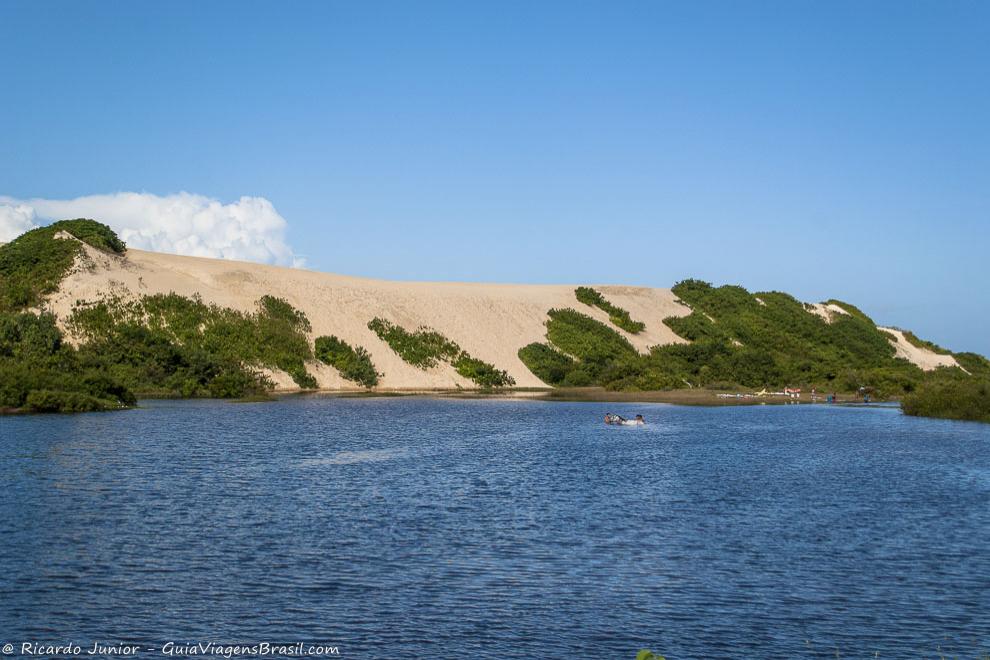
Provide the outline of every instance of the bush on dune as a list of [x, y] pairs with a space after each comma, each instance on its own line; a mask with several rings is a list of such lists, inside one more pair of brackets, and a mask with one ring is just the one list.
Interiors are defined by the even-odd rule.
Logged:
[[403, 327], [381, 318], [376, 318], [368, 323], [368, 327], [407, 363], [422, 369], [435, 368], [440, 362], [452, 360], [459, 354], [460, 350], [456, 344], [430, 328], [422, 327], [413, 332], [406, 331]]
[[506, 371], [497, 369], [491, 364], [472, 357], [463, 350], [451, 364], [458, 374], [474, 382], [484, 389], [507, 387], [514, 385], [515, 381]]
[[[553, 385], [596, 384], [610, 389], [631, 390], [665, 389], [731, 383], [747, 388], [794, 386], [844, 389], [874, 388], [874, 397], [899, 396], [912, 391], [928, 377], [917, 366], [896, 357], [889, 340], [858, 307], [832, 300], [849, 313], [833, 315], [831, 324], [789, 294], [771, 291], [752, 294], [740, 286], [715, 287], [699, 280], [684, 280], [673, 287], [673, 292], [692, 310], [688, 316], [664, 319], [665, 324], [690, 343], [654, 346], [648, 355], [639, 355], [625, 339], [609, 327], [573, 310], [549, 310], [546, 344], [530, 344], [519, 351], [520, 359], [543, 381]], [[972, 354], [957, 359], [973, 366], [974, 373], [990, 367]], [[590, 304], [597, 302], [593, 290], [581, 290], [581, 300]]]
[[127, 247], [109, 227], [93, 220], [77, 219], [61, 221], [26, 232], [9, 243], [0, 246], [0, 311], [14, 311], [37, 305], [45, 294], [54, 292], [73, 264], [83, 247], [77, 241], [54, 238], [55, 234], [63, 231], [96, 248], [121, 255]]
[[518, 350], [518, 356], [531, 372], [544, 382], [551, 385], [563, 385], [569, 373], [576, 368], [577, 364], [574, 359], [564, 354], [547, 344], [533, 343]]
[[344, 378], [368, 388], [372, 388], [378, 384], [379, 375], [373, 364], [369, 353], [362, 347], [353, 348], [346, 342], [334, 336], [321, 336], [316, 339], [314, 352], [317, 359], [337, 369]]
[[505, 371], [496, 369], [493, 365], [472, 357], [455, 343], [433, 329], [423, 326], [412, 332], [406, 331], [403, 327], [381, 318], [376, 318], [368, 323], [368, 327], [407, 363], [424, 370], [435, 367], [442, 362], [451, 364], [460, 375], [473, 381], [481, 388], [508, 387], [515, 384], [514, 379]]
[[609, 301], [598, 291], [590, 287], [578, 287], [575, 291], [577, 300], [589, 306], [597, 307], [607, 313], [612, 324], [632, 334], [636, 334], [645, 329], [645, 323], [633, 320], [627, 310], [614, 305]]
[[206, 304], [196, 297], [190, 298], [171, 293], [154, 295], [131, 301], [109, 298], [91, 305], [77, 307], [69, 320], [69, 327], [87, 342], [79, 348], [83, 358], [95, 364], [102, 364], [136, 391], [158, 395], [236, 397], [260, 393], [271, 388], [271, 384], [251, 367], [267, 367], [287, 372], [301, 388], [310, 389], [317, 387], [316, 379], [306, 370], [305, 361], [313, 357], [305, 332], [310, 328], [308, 318], [283, 300], [269, 296], [260, 298], [256, 312], [248, 313]]

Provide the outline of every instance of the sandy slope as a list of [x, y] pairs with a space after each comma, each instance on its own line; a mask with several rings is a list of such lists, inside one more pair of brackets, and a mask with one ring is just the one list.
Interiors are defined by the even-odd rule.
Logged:
[[923, 370], [930, 371], [942, 366], [960, 366], [954, 357], [950, 355], [939, 354], [924, 348], [916, 347], [907, 340], [902, 331], [893, 328], [879, 327], [879, 329], [887, 332], [896, 337], [897, 341], [890, 342], [896, 349], [896, 357], [903, 358], [917, 365]]
[[[85, 245], [86, 257], [81, 258], [46, 305], [63, 321], [77, 301], [93, 301], [112, 293], [127, 297], [172, 292], [187, 296], [199, 294], [205, 302], [252, 312], [258, 299], [266, 293], [283, 298], [306, 313], [313, 327], [310, 338], [332, 334], [369, 351], [378, 370], [383, 373], [379, 389], [431, 389], [475, 386], [444, 364], [425, 372], [404, 362], [366, 326], [376, 315], [412, 329], [424, 324], [436, 329], [473, 355], [506, 370], [520, 387], [544, 387], [516, 356], [520, 347], [545, 340], [546, 311], [569, 306], [610, 325], [606, 313], [579, 303], [574, 296], [575, 285], [537, 285], [401, 282], [375, 280], [226, 260], [189, 257], [129, 249], [125, 256], [110, 255]], [[635, 336], [616, 329], [644, 354], [650, 346], [683, 341], [661, 322], [667, 316], [683, 316], [690, 312], [669, 289], [599, 285], [593, 285], [615, 304], [628, 310], [633, 318], [645, 322], [646, 329]], [[885, 329], [896, 337], [896, 353], [925, 369], [956, 364], [954, 358], [912, 346], [898, 330]], [[358, 389], [329, 366], [316, 362], [307, 365], [323, 389]], [[284, 373], [268, 372], [280, 390], [297, 389], [293, 381]], [[845, 311], [836, 306], [819, 304], [811, 311], [828, 319]]]
[[[422, 325], [432, 326], [474, 356], [508, 371], [519, 387], [544, 386], [517, 357], [518, 349], [532, 342], [544, 341], [546, 313], [551, 308], [572, 307], [608, 324], [607, 314], [579, 303], [574, 296], [575, 285], [529, 285], [397, 282], [358, 278], [242, 262], [180, 256], [129, 249], [124, 257], [109, 255], [85, 246], [90, 263], [78, 263], [48, 304], [61, 320], [67, 318], [77, 300], [96, 300], [112, 291], [126, 296], [174, 292], [184, 295], [200, 294], [204, 301], [242, 310], [254, 310], [257, 299], [266, 294], [282, 297], [306, 313], [313, 327], [312, 337], [334, 334], [352, 344], [367, 347], [378, 370], [383, 373], [382, 389], [475, 387], [446, 364], [425, 372], [404, 362], [366, 326], [377, 315], [412, 329]], [[630, 311], [632, 318], [646, 322], [646, 329], [636, 336], [621, 332], [644, 353], [649, 346], [682, 341], [662, 322], [662, 318], [690, 313], [668, 289], [595, 285], [610, 301]], [[309, 368], [323, 388], [353, 389], [330, 367], [316, 363]], [[296, 387], [285, 374], [273, 374], [274, 380], [283, 390]]]

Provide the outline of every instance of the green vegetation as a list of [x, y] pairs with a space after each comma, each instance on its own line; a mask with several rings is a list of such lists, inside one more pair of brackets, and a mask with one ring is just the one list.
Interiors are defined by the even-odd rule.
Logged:
[[548, 344], [535, 343], [522, 348], [517, 355], [543, 381], [556, 386], [585, 386], [599, 384], [619, 374], [636, 370], [639, 355], [629, 342], [616, 331], [584, 314], [568, 308], [550, 310], [546, 321]]
[[839, 307], [851, 315], [872, 324], [874, 323], [872, 319], [857, 307], [851, 304], [835, 299], [830, 299], [824, 302], [827, 305], [834, 305]]
[[978, 354], [970, 352], [964, 352], [960, 353], [954, 353], [953, 356], [960, 365], [964, 369], [972, 376], [990, 379], [990, 360]]
[[575, 292], [578, 301], [590, 306], [597, 307], [607, 313], [612, 324], [632, 334], [636, 334], [642, 331], [645, 327], [644, 323], [632, 320], [628, 311], [612, 304], [598, 291], [590, 287], [578, 287]]
[[916, 391], [905, 396], [902, 401], [902, 409], [907, 415], [945, 418], [949, 419], [979, 421], [990, 423], [990, 380], [983, 378], [967, 378], [954, 375], [945, 375], [930, 379], [920, 385]]
[[[66, 324], [78, 346], [66, 342], [51, 313], [26, 311], [56, 289], [84, 250], [81, 241], [114, 255], [125, 252], [124, 243], [106, 226], [91, 220], [69, 220], [31, 231], [0, 247], [0, 409], [69, 412], [113, 409], [135, 405], [136, 394], [159, 396], [257, 397], [274, 386], [260, 368], [284, 370], [303, 389], [317, 386], [304, 365], [315, 356], [306, 336], [312, 330], [306, 316], [285, 300], [264, 295], [253, 312], [241, 312], [172, 293], [129, 300], [111, 297], [92, 303], [78, 303]], [[643, 356], [616, 330], [572, 309], [549, 309], [545, 341], [521, 348], [519, 358], [545, 383], [569, 387], [596, 386], [625, 391], [703, 387], [716, 389], [794, 386], [844, 392], [867, 386], [876, 398], [902, 396], [907, 414], [989, 421], [990, 360], [974, 353], [951, 353], [906, 331], [905, 336], [914, 346], [954, 356], [961, 368], [943, 368], [927, 373], [894, 355], [890, 334], [875, 327], [871, 319], [855, 306], [836, 300], [827, 301], [847, 311], [826, 321], [786, 293], [772, 292], [752, 294], [738, 286], [715, 287], [693, 279], [678, 283], [672, 291], [692, 310], [686, 317], [664, 319], [666, 325], [691, 343], [656, 346]], [[367, 325], [407, 362], [425, 370], [445, 362], [483, 389], [515, 385], [508, 373], [470, 355], [437, 331], [424, 327], [412, 332], [378, 317]], [[367, 351], [332, 336], [317, 339], [316, 356], [354, 382], [373, 388], [379, 377]], [[589, 286], [574, 291], [579, 301], [605, 310], [614, 324], [630, 332], [639, 331], [626, 313]], [[55, 239], [63, 231], [80, 240]]]
[[436, 366], [442, 362], [450, 363], [460, 375], [471, 380], [484, 389], [511, 386], [516, 382], [505, 371], [496, 369], [493, 365], [472, 357], [455, 343], [434, 330], [422, 326], [414, 332], [409, 332], [402, 327], [380, 318], [376, 318], [368, 323], [368, 327], [406, 362], [424, 370]]
[[514, 386], [515, 381], [506, 371], [497, 369], [491, 364], [470, 356], [467, 352], [461, 351], [451, 364], [459, 375], [471, 380], [484, 389]]
[[[973, 353], [954, 354], [963, 369], [945, 368], [926, 373], [906, 360], [896, 358], [889, 333], [878, 329], [870, 318], [854, 305], [830, 299], [849, 314], [835, 314], [829, 323], [794, 298], [778, 291], [753, 294], [738, 286], [714, 287], [698, 280], [686, 280], [674, 286], [673, 291], [692, 311], [688, 316], [664, 319], [665, 324], [690, 343], [654, 346], [647, 355], [640, 355], [621, 335], [607, 326], [571, 309], [548, 311], [547, 344], [530, 344], [519, 351], [519, 357], [535, 375], [548, 384], [566, 387], [596, 385], [612, 390], [639, 391], [700, 387], [712, 389], [782, 387], [786, 385], [842, 392], [868, 388], [875, 400], [903, 395], [906, 413], [986, 420], [986, 383], [990, 382], [990, 360]], [[934, 351], [938, 346], [918, 340], [921, 346]]]
[[950, 355], [953, 353], [930, 341], [920, 339], [919, 337], [909, 330], [902, 330], [905, 339], [915, 347], [928, 350], [938, 354]]
[[372, 362], [369, 353], [362, 347], [353, 348], [346, 342], [334, 336], [321, 336], [316, 339], [314, 352], [317, 359], [337, 369], [345, 379], [358, 383], [369, 389], [378, 384], [379, 375]]
[[263, 295], [255, 313], [247, 313], [204, 303], [197, 298], [187, 298], [173, 293], [148, 296], [131, 302], [113, 298], [76, 308], [68, 321], [69, 328], [85, 342], [79, 349], [83, 358], [106, 367], [111, 374], [134, 391], [146, 394], [177, 396], [239, 397], [271, 389], [271, 384], [250, 367], [269, 367], [287, 372], [302, 389], [316, 388], [316, 381], [306, 370], [305, 361], [313, 357], [305, 333], [311, 329], [306, 316], [281, 299]]
[[697, 386], [716, 387], [736, 386], [752, 388], [789, 385], [848, 391], [863, 386], [875, 387], [879, 396], [899, 395], [912, 390], [924, 375], [916, 366], [896, 358], [887, 337], [859, 310], [843, 303], [851, 314], [836, 316], [831, 323], [808, 311], [804, 305], [787, 294], [772, 291], [753, 294], [738, 286], [715, 287], [693, 279], [678, 283], [672, 291], [693, 310], [687, 317], [665, 319], [664, 323], [691, 343], [653, 347], [648, 355], [640, 355], [617, 332], [573, 310], [550, 310], [547, 325], [547, 345], [531, 345], [520, 350], [520, 359], [544, 381], [554, 385], [596, 384], [614, 390], [655, 390]]
[[28, 394], [24, 403], [24, 408], [32, 412], [56, 412], [67, 413], [105, 411], [120, 407], [119, 403], [112, 400], [98, 398], [84, 393], [47, 390], [33, 390]]
[[134, 405], [136, 400], [132, 391], [111, 377], [98, 365], [88, 364], [76, 349], [64, 341], [52, 315], [46, 313], [36, 314], [25, 312], [0, 312], [0, 408], [32, 410], [40, 412], [72, 412], [113, 409]]
[[156, 396], [236, 398], [261, 394], [273, 387], [271, 381], [256, 371], [257, 366], [276, 368], [288, 372], [301, 388], [314, 388], [317, 381], [305, 370], [305, 360], [313, 358], [305, 334], [309, 327], [308, 319], [283, 300], [267, 296], [260, 299], [255, 313], [242, 313], [170, 293], [129, 301], [114, 298], [76, 307], [67, 325], [81, 343], [77, 349], [66, 343], [51, 314], [22, 312], [0, 312], [0, 408], [49, 412], [77, 412], [134, 406], [137, 394]]
[[0, 311], [16, 311], [37, 305], [44, 295], [55, 291], [83, 249], [79, 242], [68, 239], [54, 239], [55, 234], [63, 231], [94, 247], [109, 252], [120, 254], [125, 251], [125, 245], [109, 227], [91, 220], [78, 219], [61, 221], [29, 231], [7, 244], [0, 246]]
[[665, 660], [664, 656], [654, 653], [647, 649], [643, 649], [638, 652], [636, 656], [636, 660]]
[[426, 327], [420, 327], [417, 331], [410, 333], [400, 326], [380, 318], [376, 318], [368, 323], [368, 328], [389, 345], [405, 362], [422, 369], [432, 368], [441, 362], [448, 362], [454, 359], [460, 352], [459, 346], [439, 333]]
[[546, 383], [561, 386], [583, 386], [592, 384], [593, 379], [591, 375], [583, 371], [578, 375], [578, 364], [574, 359], [562, 353], [548, 344], [534, 343], [521, 348], [518, 352], [519, 359], [539, 378]]

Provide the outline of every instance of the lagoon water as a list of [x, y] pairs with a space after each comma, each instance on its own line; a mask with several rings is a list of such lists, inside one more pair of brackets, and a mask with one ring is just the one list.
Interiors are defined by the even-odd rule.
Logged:
[[[275, 402], [145, 401], [140, 409], [117, 413], [0, 418], [0, 642], [136, 642], [151, 649], [175, 642], [329, 642], [346, 658], [630, 658], [645, 646], [673, 658], [761, 658], [878, 657], [978, 657], [990, 649], [990, 425], [908, 418], [895, 408], [806, 406], [695, 408], [669, 406], [490, 400], [297, 397]], [[652, 424], [644, 428], [608, 428], [600, 421], [606, 409], [626, 415], [642, 412]]]

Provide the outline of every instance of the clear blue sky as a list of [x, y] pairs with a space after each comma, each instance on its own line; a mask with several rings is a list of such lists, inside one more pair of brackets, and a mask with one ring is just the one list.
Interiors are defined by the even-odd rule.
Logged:
[[192, 192], [232, 201], [243, 195], [266, 196], [289, 222], [288, 241], [313, 269], [389, 278], [670, 285], [685, 276], [785, 291], [811, 301], [837, 296], [857, 304], [881, 322], [904, 326], [951, 348], [990, 354], [990, 6], [988, 2], [601, 2], [105, 3], [0, 1], [0, 196], [62, 198], [117, 191]]

